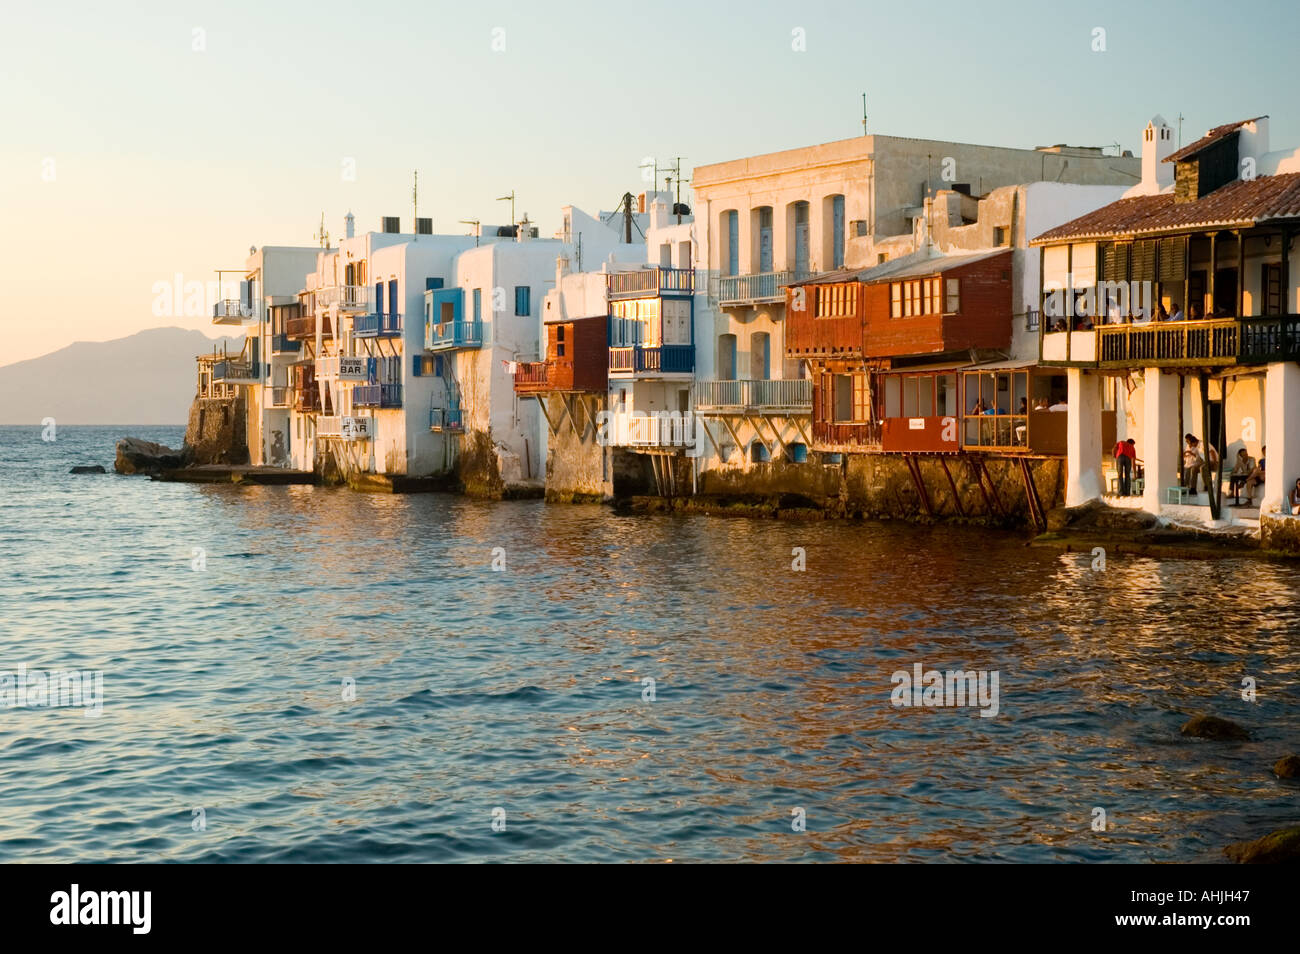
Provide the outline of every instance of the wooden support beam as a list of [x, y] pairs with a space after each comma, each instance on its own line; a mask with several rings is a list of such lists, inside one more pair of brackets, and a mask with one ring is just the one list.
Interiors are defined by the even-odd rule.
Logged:
[[546, 397], [542, 394], [534, 394], [533, 396], [536, 400], [538, 404], [540, 412], [547, 424], [549, 433], [553, 436], [558, 435], [558, 428], [549, 416], [546, 406]]
[[[945, 456], [940, 455], [938, 459], [950, 486], [958, 515], [964, 518], [966, 514], [960, 495], [956, 486], [955, 481], [947, 465]], [[1041, 321], [1041, 312], [1040, 314], [1040, 323]]]
[[983, 474], [988, 480], [992, 499], [999, 517], [1005, 517], [1006, 513], [997, 490], [996, 484], [987, 469], [986, 458], [982, 457], [979, 460], [980, 468]]
[[925, 513], [928, 518], [933, 516], [932, 506], [920, 472], [919, 464], [914, 454], [903, 454]]
[[576, 435], [580, 433], [574, 420], [571, 410], [569, 402], [570, 395], [566, 394], [561, 394], [561, 405], [565, 415], [568, 419], [571, 427]]
[[1028, 509], [1036, 530], [1040, 532], [1046, 529], [1046, 521], [1033, 479], [1029, 461], [1022, 456], [1019, 461], [1025, 484]]

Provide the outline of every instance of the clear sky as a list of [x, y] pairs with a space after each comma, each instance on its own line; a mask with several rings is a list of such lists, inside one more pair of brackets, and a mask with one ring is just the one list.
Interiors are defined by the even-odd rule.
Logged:
[[[410, 229], [412, 170], [420, 171], [421, 215], [431, 215], [437, 232], [464, 232], [459, 219], [506, 220], [508, 207], [494, 199], [513, 190], [544, 236], [554, 233], [564, 203], [594, 212], [646, 187], [638, 167], [645, 156], [682, 156], [684, 167], [855, 136], [861, 132], [861, 92], [867, 92], [870, 132], [1025, 147], [1062, 142], [1140, 149], [1139, 131], [1156, 111], [1175, 124], [1182, 113], [1184, 143], [1222, 122], [1269, 113], [1273, 148], [1300, 146], [1293, 95], [1300, 3], [1258, 2], [1239, 8], [1220, 2], [851, 2], [532, 0], [528, 2], [110, 2], [7, 5], [0, 40], [0, 181], [3, 365], [81, 340], [105, 340], [163, 324], [215, 330], [206, 316], [157, 318], [152, 309], [157, 281], [213, 280], [215, 268], [241, 268], [250, 245], [312, 245], [322, 211], [333, 236], [350, 207], [363, 230], [394, 214]], [[1094, 51], [1096, 27], [1104, 30], [1105, 51]], [[807, 49], [796, 51], [794, 30], [802, 30]], [[344, 178], [345, 159], [355, 161], [355, 178]]]

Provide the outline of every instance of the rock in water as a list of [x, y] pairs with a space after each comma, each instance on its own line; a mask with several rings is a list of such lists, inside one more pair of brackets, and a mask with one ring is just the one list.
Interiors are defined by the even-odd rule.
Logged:
[[69, 474], [103, 474], [108, 473], [102, 465], [78, 465], [71, 468]]
[[1288, 755], [1278, 760], [1273, 767], [1272, 772], [1280, 778], [1300, 778], [1300, 755]]
[[1274, 832], [1255, 841], [1230, 844], [1225, 849], [1225, 853], [1231, 861], [1241, 864], [1262, 864], [1295, 863], [1300, 862], [1300, 826]]
[[160, 444], [130, 437], [120, 439], [116, 446], [115, 471], [120, 474], [132, 474], [137, 473], [156, 474], [168, 469], [175, 469], [182, 466], [182, 453]]
[[1234, 722], [1214, 716], [1202, 715], [1197, 715], [1181, 727], [1181, 734], [1186, 736], [1216, 740], [1250, 740], [1250, 734], [1248, 730]]

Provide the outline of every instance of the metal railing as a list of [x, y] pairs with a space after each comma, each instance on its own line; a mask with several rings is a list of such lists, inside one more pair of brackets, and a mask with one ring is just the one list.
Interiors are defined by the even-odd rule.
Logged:
[[613, 347], [609, 349], [609, 371], [614, 372], [655, 373], [692, 373], [694, 369], [694, 348], [690, 345], [672, 345], [650, 346], [637, 345], [622, 347]]
[[607, 275], [607, 288], [611, 299], [634, 297], [645, 297], [662, 294], [693, 294], [695, 289], [695, 273], [693, 268], [674, 268], [663, 266], [652, 266], [635, 271], [615, 272]]
[[652, 447], [693, 447], [696, 442], [695, 424], [692, 416], [677, 414], [648, 415], [632, 412], [610, 414], [607, 429], [608, 440], [611, 446]]
[[784, 289], [789, 283], [805, 276], [790, 270], [735, 276], [724, 276], [720, 278], [718, 295], [719, 305], [744, 304], [763, 301], [775, 301], [784, 299]]
[[271, 336], [271, 350], [273, 354], [292, 353], [298, 353], [301, 349], [301, 341], [291, 339], [287, 334], [276, 334]]
[[752, 409], [763, 410], [791, 410], [807, 413], [811, 412], [812, 390], [812, 381], [803, 379], [755, 379], [751, 380], [713, 380], [696, 382], [694, 386], [694, 404], [697, 409], [740, 410]]
[[514, 386], [516, 390], [536, 391], [546, 389], [548, 382], [548, 366], [546, 361], [538, 361], [536, 362], [523, 362], [518, 364], [514, 377]]
[[316, 293], [316, 299], [318, 306], [338, 305], [339, 309], [350, 311], [367, 308], [369, 303], [370, 286], [354, 285], [336, 285], [319, 289]]
[[369, 313], [355, 318], [353, 324], [353, 333], [358, 337], [386, 337], [400, 335], [402, 330], [402, 314], [387, 314]]
[[879, 449], [881, 445], [882, 422], [878, 420], [867, 422], [853, 422], [813, 421], [813, 439], [815, 443], [834, 446], [850, 446]]
[[[315, 338], [317, 326], [317, 316], [309, 315], [285, 320], [285, 336], [289, 338]], [[332, 327], [328, 316], [321, 316], [321, 332], [323, 337], [332, 337]]]
[[232, 360], [217, 361], [213, 366], [213, 381], [224, 382], [236, 381], [245, 382], [255, 382], [259, 380], [259, 370], [258, 363]]
[[400, 384], [368, 384], [355, 387], [352, 391], [352, 406], [359, 407], [398, 408], [402, 407], [402, 389]]
[[458, 432], [463, 431], [463, 418], [461, 408], [457, 407], [452, 408], [432, 407], [430, 411], [430, 430], [437, 432]]
[[229, 323], [241, 323], [245, 320], [250, 320], [258, 317], [258, 311], [255, 306], [236, 299], [225, 299], [215, 303], [213, 314], [214, 322]]
[[431, 323], [426, 328], [426, 350], [449, 350], [459, 348], [474, 348], [481, 347], [483, 340], [483, 323], [479, 321], [455, 321], [453, 322]]
[[1251, 317], [1241, 320], [1239, 361], [1248, 364], [1259, 364], [1300, 360], [1300, 316], [1292, 315], [1280, 316]]

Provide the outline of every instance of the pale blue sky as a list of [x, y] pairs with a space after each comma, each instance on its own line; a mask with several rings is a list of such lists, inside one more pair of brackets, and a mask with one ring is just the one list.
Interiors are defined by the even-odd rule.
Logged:
[[[1273, 147], [1300, 145], [1290, 71], [1300, 19], [1295, 3], [1097, 3], [1064, 8], [1042, 3], [655, 2], [478, 2], [375, 2], [27, 4], [7, 12], [0, 47], [4, 134], [0, 140], [0, 200], [6, 304], [0, 319], [8, 346], [0, 364], [53, 350], [75, 340], [102, 340], [167, 323], [213, 330], [205, 317], [156, 318], [150, 311], [153, 283], [175, 275], [208, 281], [214, 268], [239, 267], [250, 244], [310, 244], [322, 210], [335, 236], [349, 207], [364, 229], [395, 213], [409, 229], [411, 171], [421, 172], [421, 214], [434, 217], [436, 231], [462, 232], [458, 219], [505, 220], [507, 207], [493, 199], [512, 190], [546, 236], [556, 228], [561, 204], [609, 209], [623, 192], [644, 188], [638, 168], [643, 157], [683, 155], [685, 167], [858, 135], [865, 89], [871, 132], [1025, 147], [1060, 142], [1139, 149], [1139, 130], [1153, 113], [1184, 118], [1184, 143], [1221, 122], [1269, 113]], [[793, 29], [806, 30], [807, 52], [792, 51]], [[1106, 29], [1106, 52], [1092, 52], [1095, 27]], [[356, 181], [341, 176], [344, 156], [356, 160]], [[206, 51], [193, 51], [193, 29], [205, 30]], [[505, 51], [493, 51], [493, 28], [504, 28]], [[54, 181], [41, 180], [46, 158], [54, 159]]]

